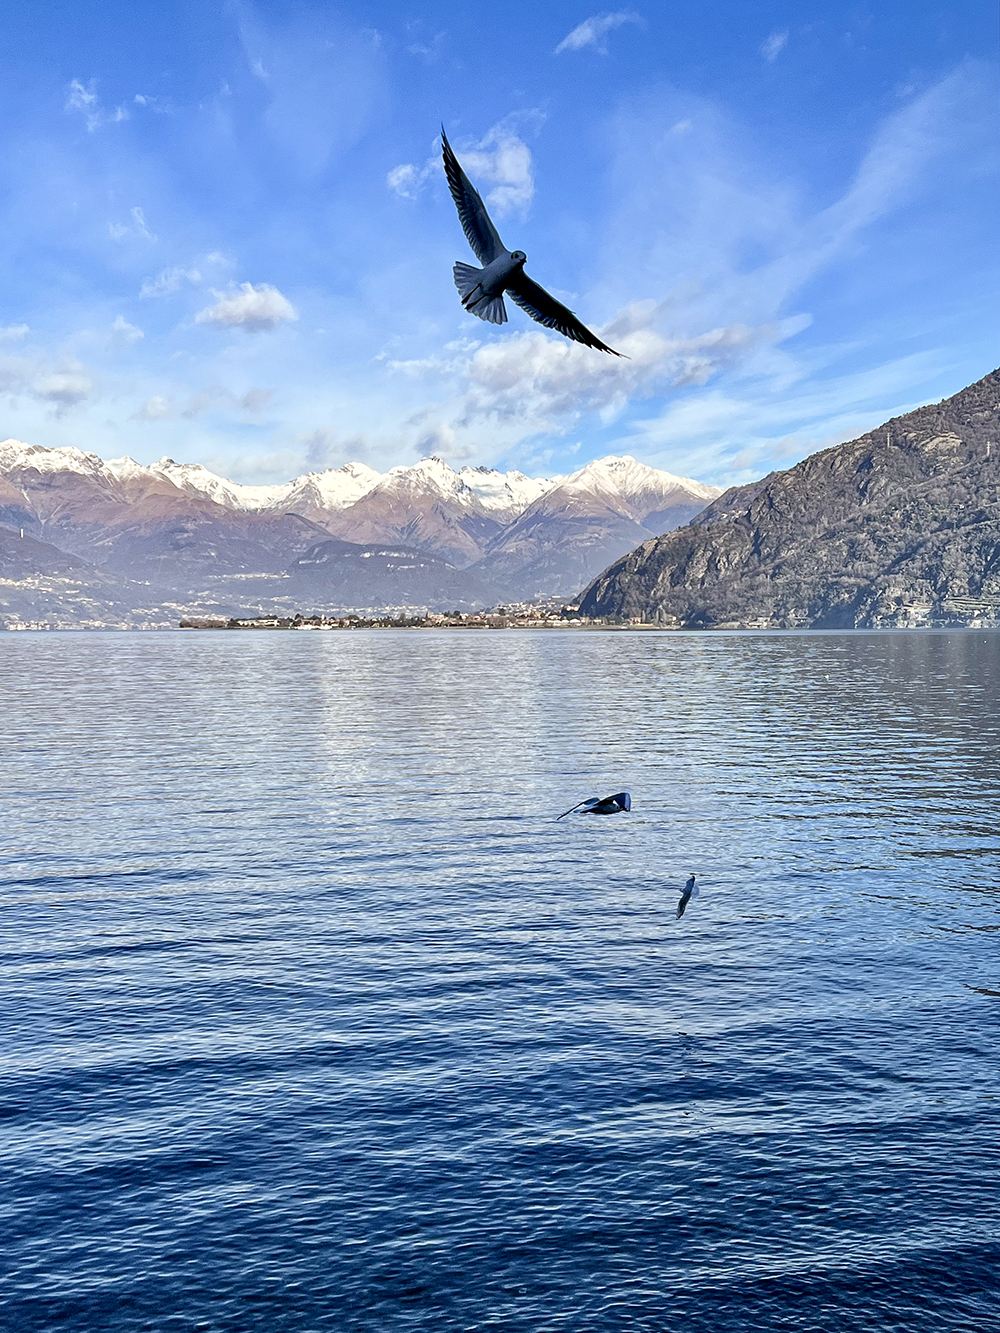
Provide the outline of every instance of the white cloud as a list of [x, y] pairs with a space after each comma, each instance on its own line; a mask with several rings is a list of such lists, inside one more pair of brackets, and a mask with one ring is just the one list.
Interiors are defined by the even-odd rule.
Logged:
[[149, 398], [137, 412], [133, 414], [133, 419], [146, 420], [158, 420], [171, 418], [173, 412], [168, 401], [164, 396], [154, 395]]
[[113, 240], [123, 240], [131, 237], [135, 237], [155, 242], [157, 238], [149, 228], [146, 222], [143, 209], [137, 206], [130, 209], [130, 222], [126, 224], [109, 223], [109, 233]]
[[22, 341], [31, 330], [27, 324], [0, 327], [0, 341], [9, 342]]
[[448, 456], [458, 456], [470, 440], [489, 430], [497, 442], [510, 444], [543, 432], [560, 434], [572, 429], [585, 413], [598, 412], [606, 424], [616, 419], [632, 399], [646, 397], [668, 388], [703, 384], [721, 369], [747, 361], [759, 347], [779, 340], [782, 331], [775, 324], [754, 328], [736, 323], [687, 338], [669, 337], [657, 328], [664, 310], [656, 302], [638, 302], [624, 308], [600, 333], [629, 359], [619, 359], [533, 329], [494, 342], [464, 345], [453, 358], [391, 363], [396, 371], [420, 377], [435, 375], [451, 381], [453, 396], [440, 410], [418, 414], [413, 423], [421, 429], [424, 442], [432, 433]]
[[440, 161], [436, 154], [430, 157], [423, 167], [419, 168], [412, 164], [402, 164], [390, 170], [387, 176], [387, 186], [401, 197], [412, 199], [416, 197], [423, 184], [441, 169]]
[[291, 304], [278, 289], [268, 284], [253, 285], [247, 281], [239, 289], [226, 292], [213, 291], [218, 301], [214, 306], [207, 307], [196, 316], [196, 322], [229, 328], [240, 328], [249, 333], [272, 330], [283, 322], [294, 321], [300, 318]]
[[789, 32], [785, 30], [772, 32], [760, 48], [763, 56], [768, 62], [773, 62], [786, 47], [789, 37]]
[[[485, 203], [500, 217], [512, 215], [524, 216], [533, 198], [534, 186], [531, 151], [517, 131], [517, 127], [526, 120], [537, 125], [543, 118], [541, 112], [534, 111], [508, 116], [496, 124], [477, 142], [457, 150], [461, 163], [482, 194], [486, 186], [493, 186], [484, 195]], [[387, 186], [402, 197], [414, 199], [428, 181], [443, 174], [440, 149], [438, 145], [423, 165], [401, 164], [387, 174]]]
[[607, 55], [606, 37], [612, 31], [626, 24], [642, 24], [643, 20], [638, 14], [631, 11], [616, 11], [603, 13], [586, 19], [570, 32], [555, 49], [555, 55], [567, 50], [580, 50], [589, 46], [594, 48], [599, 54]]
[[463, 153], [462, 162], [469, 176], [494, 186], [485, 196], [485, 202], [501, 217], [514, 214], [523, 218], [535, 195], [531, 151], [505, 120], [494, 126], [474, 148]]
[[63, 373], [63, 375], [46, 375], [35, 381], [33, 388], [36, 396], [64, 407], [71, 407], [81, 402], [92, 394], [93, 382], [87, 375], [75, 375], [75, 373]]
[[84, 116], [87, 130], [92, 133], [106, 124], [119, 123], [129, 119], [129, 111], [123, 106], [119, 106], [112, 111], [106, 111], [101, 107], [95, 89], [97, 80], [91, 80], [89, 86], [85, 86], [80, 80], [74, 78], [68, 86], [68, 92], [65, 106], [67, 111], [78, 111]]
[[74, 358], [53, 363], [42, 356], [0, 356], [0, 391], [16, 397], [22, 395], [55, 406], [57, 417], [92, 396], [94, 385], [85, 367]]
[[178, 291], [183, 283], [199, 284], [202, 280], [202, 276], [199, 270], [195, 268], [185, 268], [177, 266], [163, 270], [156, 278], [145, 279], [139, 293], [141, 298], [161, 297], [172, 294]]
[[144, 338], [144, 333], [141, 329], [127, 321], [123, 316], [118, 315], [111, 325], [111, 345], [118, 347], [131, 345]]

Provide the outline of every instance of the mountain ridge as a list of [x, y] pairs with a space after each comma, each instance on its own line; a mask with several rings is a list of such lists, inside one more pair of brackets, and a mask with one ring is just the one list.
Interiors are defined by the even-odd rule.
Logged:
[[[481, 467], [456, 469], [434, 456], [380, 473], [361, 462], [303, 475], [276, 486], [249, 486], [232, 482], [202, 465], [178, 463], [167, 455], [148, 467], [127, 456], [106, 461], [73, 445], [51, 448], [10, 440], [0, 443], [0, 521], [110, 574], [181, 592], [204, 588], [205, 580], [285, 574], [308, 549], [330, 539], [366, 549], [391, 544], [435, 559], [410, 564], [424, 573], [404, 579], [386, 563], [386, 597], [394, 603], [403, 584], [424, 602], [470, 603], [487, 594], [498, 599], [572, 594], [609, 560], [651, 534], [633, 519], [654, 514], [657, 525], [701, 507], [719, 490], [622, 458], [595, 460], [569, 477], [538, 478]], [[343, 594], [345, 570], [354, 568], [366, 606], [377, 589], [368, 566], [345, 557], [337, 563], [336, 593]], [[532, 539], [503, 548], [502, 538], [523, 516], [532, 514]], [[520, 565], [537, 561], [538, 548], [545, 548], [544, 568], [520, 579]], [[570, 520], [544, 501], [555, 492], [574, 513]], [[680, 500], [681, 508], [668, 513], [670, 500]], [[464, 581], [452, 571], [469, 571]]]
[[647, 542], [615, 562], [589, 585], [580, 602], [582, 614], [643, 619], [688, 628], [837, 628], [896, 627], [925, 624], [1000, 624], [1000, 369], [951, 397], [893, 419], [856, 439], [818, 452], [789, 469], [721, 495], [684, 527]]

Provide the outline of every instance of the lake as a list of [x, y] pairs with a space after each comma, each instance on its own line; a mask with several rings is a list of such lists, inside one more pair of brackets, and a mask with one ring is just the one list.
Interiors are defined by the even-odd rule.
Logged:
[[[797, 634], [345, 631], [325, 633], [0, 634], [3, 1044], [0, 1325], [9, 1330], [267, 1330], [503, 1330], [507, 1333], [982, 1330], [998, 1319], [1000, 1143], [1000, 633]], [[630, 789], [631, 814], [554, 819], [577, 800]], [[702, 891], [677, 921], [678, 891], [694, 871]]]

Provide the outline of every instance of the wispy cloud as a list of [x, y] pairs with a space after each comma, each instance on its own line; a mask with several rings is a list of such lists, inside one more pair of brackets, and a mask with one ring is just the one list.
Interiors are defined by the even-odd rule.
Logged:
[[138, 421], [192, 420], [207, 411], [223, 411], [236, 412], [246, 417], [256, 417], [273, 397], [273, 391], [253, 387], [242, 394], [237, 394], [221, 385], [211, 385], [179, 400], [172, 400], [163, 395], [151, 395], [131, 418]]
[[[682, 137], [659, 132], [677, 115], [676, 99], [658, 108], [646, 103], [634, 106], [618, 125], [619, 157], [614, 179], [621, 196], [619, 210], [609, 227], [609, 285], [619, 290], [631, 280], [630, 256], [637, 251], [648, 256], [643, 277], [668, 293], [660, 307], [660, 330], [726, 327], [736, 318], [753, 329], [781, 328], [781, 338], [767, 338], [721, 367], [726, 388], [667, 399], [661, 417], [644, 423], [638, 444], [627, 437], [623, 446], [662, 454], [666, 448], [683, 450], [683, 466], [696, 475], [731, 481], [742, 467], [778, 466], [767, 441], [756, 437], [765, 417], [755, 417], [752, 401], [799, 403], [785, 414], [773, 412], [779, 438], [773, 446], [780, 457], [780, 438], [793, 431], [792, 451], [806, 452], [828, 439], [822, 412], [839, 438], [850, 438], [865, 418], [857, 407], [872, 384], [871, 400], [896, 394], [894, 362], [867, 384], [841, 382], [846, 411], [839, 416], [830, 398], [810, 417], [803, 403], [810, 393], [804, 386], [831, 375], [825, 363], [845, 354], [834, 347], [807, 352], [782, 343], [811, 319], [803, 307], [821, 274], [848, 260], [864, 232], [937, 182], [943, 159], [965, 143], [972, 158], [984, 108], [983, 71], [962, 66], [882, 121], [839, 200], [814, 212], [740, 146], [737, 132], [707, 104], [698, 107], [691, 130]], [[929, 360], [916, 369], [907, 361], [908, 386], [927, 376]], [[754, 462], [734, 467], [733, 456], [749, 447]], [[887, 404], [896, 409], [902, 398], [892, 395]], [[745, 391], [738, 384], [742, 377], [755, 386]]]
[[771, 33], [761, 47], [761, 53], [767, 61], [773, 62], [786, 47], [789, 39], [788, 29]]
[[78, 112], [83, 115], [88, 132], [93, 133], [104, 125], [119, 123], [129, 119], [129, 113], [126, 107], [121, 105], [110, 111], [102, 108], [96, 90], [96, 80], [91, 80], [88, 86], [77, 79], [73, 79], [68, 86], [65, 106], [67, 111]]
[[309, 471], [318, 471], [352, 462], [364, 461], [370, 455], [370, 444], [361, 434], [346, 436], [333, 428], [320, 428], [309, 433], [302, 442], [305, 450], [305, 460]]
[[240, 34], [248, 66], [263, 85], [269, 102], [264, 117], [265, 131], [282, 152], [288, 165], [309, 177], [324, 170], [332, 157], [356, 142], [385, 99], [385, 63], [378, 34], [372, 30], [351, 28], [331, 10], [300, 10], [295, 17], [279, 17], [273, 6], [254, 7], [242, 3], [238, 8]]
[[605, 56], [608, 52], [607, 37], [609, 33], [626, 24], [644, 24], [641, 16], [632, 11], [614, 11], [593, 16], [583, 21], [564, 38], [555, 49], [555, 55], [569, 50], [575, 51], [591, 47], [598, 53]]
[[298, 320], [299, 316], [287, 298], [276, 288], [268, 284], [254, 285], [248, 282], [228, 292], [213, 292], [217, 299], [216, 304], [199, 311], [195, 322], [225, 328], [241, 328], [248, 333], [274, 330], [280, 323]]
[[161, 271], [157, 277], [146, 279], [140, 289], [139, 296], [144, 299], [168, 296], [177, 292], [186, 283], [196, 285], [202, 282], [202, 274], [198, 269], [175, 266]]
[[919, 390], [936, 367], [933, 354], [918, 352], [818, 380], [804, 375], [793, 383], [757, 381], [716, 386], [703, 394], [680, 397], [652, 419], [635, 422], [619, 443], [620, 448], [638, 450], [651, 459], [668, 458], [674, 465], [723, 484], [740, 484], [775, 468], [783, 468], [809, 453], [858, 436], [871, 427], [873, 414], [882, 419], [910, 410], [924, 401]]
[[150, 241], [156, 241], [157, 237], [149, 228], [145, 219], [144, 210], [137, 206], [131, 209], [129, 216], [131, 220], [127, 223], [109, 223], [108, 230], [112, 239], [120, 241], [132, 238], [138, 238]]

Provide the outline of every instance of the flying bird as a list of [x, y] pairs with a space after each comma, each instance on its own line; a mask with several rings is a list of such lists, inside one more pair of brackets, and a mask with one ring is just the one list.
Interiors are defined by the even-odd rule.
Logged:
[[696, 876], [692, 873], [686, 883], [680, 898], [677, 909], [676, 919], [680, 919], [692, 898], [696, 897], [699, 891], [696, 882]]
[[574, 812], [582, 814], [605, 815], [631, 811], [631, 800], [629, 792], [624, 791], [604, 798], [589, 798], [581, 802], [557, 817], [556, 822]]
[[483, 267], [456, 262], [453, 270], [455, 283], [465, 309], [486, 321], [496, 324], [508, 322], [503, 296], [505, 291], [534, 320], [561, 333], [569, 339], [616, 356], [623, 355], [607, 345], [593, 333], [567, 308], [524, 273], [526, 254], [521, 250], [507, 251], [481, 198], [460, 166], [442, 127], [443, 160], [446, 176], [467, 240]]

